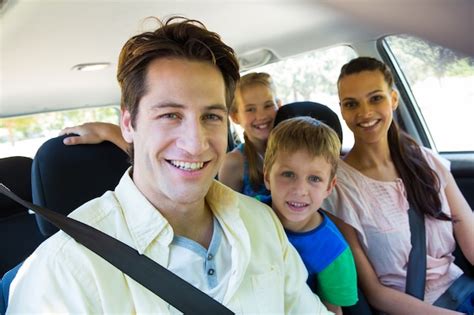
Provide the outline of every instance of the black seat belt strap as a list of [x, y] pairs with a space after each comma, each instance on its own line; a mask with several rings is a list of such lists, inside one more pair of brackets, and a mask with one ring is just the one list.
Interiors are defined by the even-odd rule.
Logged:
[[88, 225], [50, 210], [33, 204], [22, 199], [10, 191], [7, 187], [0, 183], [0, 192], [11, 199], [41, 215], [73, 238], [78, 242], [106, 260], [133, 279], [185, 314], [217, 314], [228, 315], [235, 314], [223, 305], [157, 263], [145, 256], [139, 254], [136, 250], [122, 242]]
[[408, 261], [405, 292], [410, 295], [424, 301], [425, 284], [426, 280], [426, 270], [427, 266], [426, 261], [426, 245], [425, 224], [424, 215], [412, 207], [410, 207], [408, 211], [409, 223], [411, 235], [411, 243], [412, 247], [409, 256]]

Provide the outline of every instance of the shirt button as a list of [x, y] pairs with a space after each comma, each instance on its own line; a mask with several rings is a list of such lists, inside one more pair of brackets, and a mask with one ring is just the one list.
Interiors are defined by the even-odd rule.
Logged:
[[212, 260], [213, 259], [213, 255], [212, 254], [208, 254], [207, 258], [208, 260]]
[[215, 271], [214, 269], [209, 269], [208, 271], [208, 275], [214, 275]]

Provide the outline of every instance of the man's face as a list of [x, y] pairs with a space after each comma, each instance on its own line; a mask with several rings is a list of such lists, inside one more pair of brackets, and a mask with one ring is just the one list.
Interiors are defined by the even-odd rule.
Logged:
[[203, 200], [225, 156], [227, 144], [227, 111], [225, 101], [225, 86], [223, 77], [218, 68], [208, 63], [181, 59], [168, 59], [162, 58], [154, 61], [148, 66], [146, 79], [147, 91], [139, 103], [139, 108], [134, 127], [132, 127], [130, 113], [125, 110], [122, 114], [122, 130], [125, 140], [134, 145], [134, 163], [133, 180], [142, 193], [158, 208], [170, 206], [172, 207], [199, 202]]

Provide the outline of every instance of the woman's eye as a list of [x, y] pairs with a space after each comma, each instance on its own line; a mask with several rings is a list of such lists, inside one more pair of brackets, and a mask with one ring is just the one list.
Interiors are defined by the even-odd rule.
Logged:
[[245, 112], [255, 112], [255, 108], [246, 108]]
[[343, 107], [350, 109], [350, 108], [354, 108], [357, 104], [358, 103], [351, 101], [347, 101], [349, 102], [344, 102], [343, 105]]
[[371, 97], [371, 101], [374, 102], [379, 102], [385, 98], [381, 95], [375, 95]]
[[309, 176], [308, 179], [310, 182], [320, 182], [323, 180], [318, 176]]

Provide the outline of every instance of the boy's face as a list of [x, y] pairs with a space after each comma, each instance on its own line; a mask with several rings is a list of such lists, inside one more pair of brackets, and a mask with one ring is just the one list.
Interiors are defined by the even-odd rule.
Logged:
[[272, 207], [279, 217], [285, 228], [295, 231], [303, 231], [310, 226], [315, 219], [316, 212], [320, 207], [323, 201], [331, 192], [336, 182], [335, 177], [330, 181], [331, 166], [323, 156], [312, 156], [304, 150], [300, 150], [293, 153], [283, 152], [277, 154], [274, 164], [269, 170], [265, 170], [264, 179], [267, 189], [271, 190], [272, 202]]

